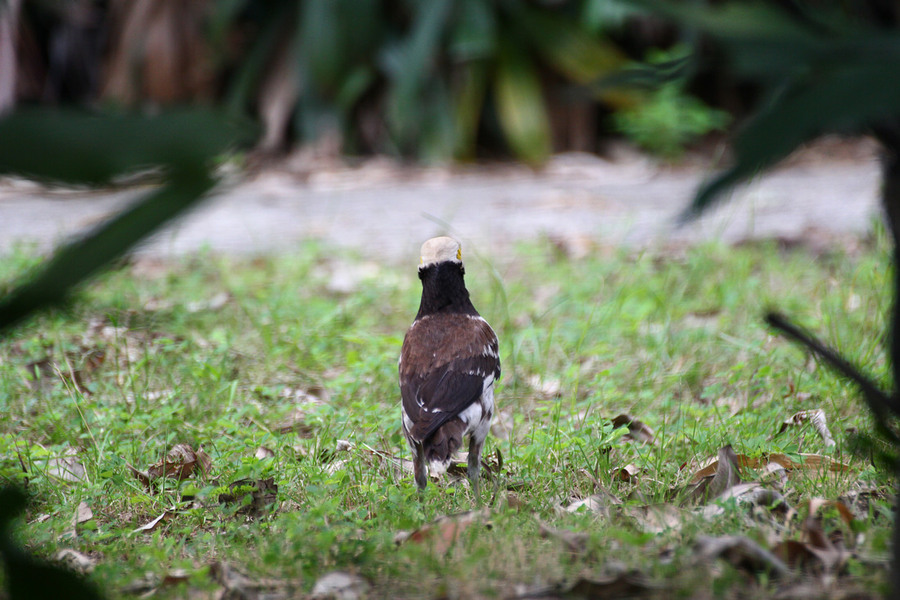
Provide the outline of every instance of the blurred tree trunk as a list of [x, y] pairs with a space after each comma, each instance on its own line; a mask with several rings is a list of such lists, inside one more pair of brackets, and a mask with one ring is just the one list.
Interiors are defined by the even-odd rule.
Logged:
[[204, 30], [210, 4], [209, 0], [186, 2], [182, 0], [114, 0], [111, 6], [113, 12], [111, 46], [101, 96], [130, 106], [144, 101], [158, 105], [209, 100], [213, 97], [213, 72]]
[[18, 60], [17, 47], [17, 35], [21, 0], [7, 0], [5, 7], [0, 4], [0, 114], [6, 113], [12, 109], [16, 100]]

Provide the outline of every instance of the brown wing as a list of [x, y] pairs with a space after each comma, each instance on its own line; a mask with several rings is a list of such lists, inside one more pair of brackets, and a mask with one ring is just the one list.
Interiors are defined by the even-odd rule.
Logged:
[[458, 314], [427, 316], [414, 323], [407, 333], [402, 347], [399, 371], [402, 402], [404, 410], [413, 423], [410, 433], [416, 441], [424, 441], [446, 422], [456, 417], [480, 397], [487, 379], [495, 380], [501, 376], [497, 337], [483, 318]]

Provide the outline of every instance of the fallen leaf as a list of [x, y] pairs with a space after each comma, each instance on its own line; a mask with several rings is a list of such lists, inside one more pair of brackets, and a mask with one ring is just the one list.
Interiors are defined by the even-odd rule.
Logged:
[[357, 600], [366, 596], [372, 587], [364, 578], [354, 574], [342, 571], [333, 571], [319, 578], [315, 583], [311, 592], [311, 600]]
[[655, 444], [655, 439], [653, 430], [643, 422], [638, 420], [632, 416], [627, 414], [621, 414], [612, 419], [613, 428], [628, 427], [629, 432], [622, 437], [623, 440], [651, 444]]
[[481, 522], [489, 516], [489, 511], [484, 509], [480, 510], [470, 511], [440, 517], [412, 532], [400, 531], [394, 538], [395, 544], [414, 543], [429, 547], [434, 552], [438, 554], [444, 554], [455, 544], [463, 532], [475, 523]]
[[827, 425], [827, 420], [824, 410], [820, 409], [811, 409], [798, 412], [793, 415], [783, 422], [779, 430], [778, 434], [782, 433], [789, 427], [794, 427], [801, 426], [807, 422], [813, 425], [819, 435], [823, 440], [827, 447], [833, 447], [835, 442]]
[[71, 569], [82, 574], [87, 574], [93, 571], [97, 561], [87, 555], [73, 549], [66, 548], [57, 552], [54, 557], [57, 562], [63, 563]]
[[171, 517], [171, 513], [167, 510], [162, 514], [141, 526], [135, 529], [134, 532], [148, 532], [152, 531], [164, 520]]
[[294, 582], [270, 579], [253, 580], [228, 563], [218, 561], [210, 564], [209, 569], [210, 577], [224, 588], [215, 597], [224, 600], [286, 600], [290, 598], [301, 597], [292, 593], [292, 588], [299, 587]]
[[765, 549], [752, 540], [743, 536], [723, 536], [719, 537], [699, 536], [696, 542], [697, 552], [706, 560], [720, 558], [725, 560], [737, 568], [753, 574], [761, 572], [767, 572], [778, 577], [786, 577], [790, 575], [790, 568], [777, 555]]
[[269, 478], [265, 480], [252, 480], [246, 479], [235, 481], [229, 485], [229, 492], [218, 495], [218, 502], [225, 504], [233, 504], [240, 503], [241, 507], [236, 512], [256, 516], [268, 512], [269, 506], [276, 502], [278, 487], [273, 478]]
[[92, 509], [83, 501], [79, 503], [79, 504], [76, 510], [75, 521], [75, 525], [80, 524], [89, 521], [94, 517]]
[[712, 498], [718, 497], [728, 489], [741, 482], [740, 468], [738, 458], [730, 444], [721, 448], [718, 452], [715, 471], [699, 480], [687, 491], [689, 499], [699, 502], [705, 502]]
[[856, 519], [853, 513], [847, 505], [840, 501], [829, 500], [822, 498], [811, 498], [808, 504], [808, 512], [810, 516], [814, 516], [823, 508], [832, 507], [836, 509], [846, 524], [852, 528]]
[[623, 598], [658, 598], [663, 591], [660, 587], [649, 582], [644, 575], [637, 571], [629, 571], [601, 578], [586, 578], [582, 577], [569, 584], [559, 584], [534, 588], [526, 588], [512, 597], [517, 599], [552, 600], [563, 598], [574, 600], [579, 599], [590, 600], [608, 598], [612, 599]]
[[47, 474], [59, 480], [72, 483], [84, 481], [86, 474], [85, 468], [78, 459], [76, 450], [72, 448], [67, 448], [61, 456], [50, 458], [47, 462]]
[[668, 503], [639, 506], [624, 505], [618, 509], [618, 514], [629, 517], [639, 529], [647, 533], [659, 534], [664, 532], [680, 530], [684, 522], [684, 515], [678, 507]]
[[555, 539], [561, 542], [568, 551], [574, 554], [583, 554], [587, 548], [587, 543], [590, 538], [589, 534], [581, 532], [575, 532], [568, 530], [554, 528], [543, 522], [538, 520], [539, 533], [542, 538], [549, 539]]
[[254, 454], [255, 458], [262, 460], [268, 458], [275, 457], [275, 452], [269, 448], [263, 446], [259, 446], [256, 450]]
[[[764, 469], [771, 463], [775, 463], [781, 466], [789, 473], [796, 471], [818, 471], [827, 470], [841, 473], [851, 471], [850, 466], [836, 461], [826, 456], [815, 454], [797, 454], [800, 460], [796, 461], [784, 454], [778, 453], [767, 453], [757, 457], [751, 457], [741, 454], [736, 456], [736, 464], [741, 468]], [[689, 484], [695, 484], [705, 478], [715, 474], [719, 466], [718, 457], [712, 457], [703, 463], [693, 475]]]
[[196, 451], [188, 444], [180, 443], [172, 447], [167, 454], [165, 459], [149, 467], [145, 475], [151, 480], [161, 478], [169, 478], [181, 481], [190, 477], [198, 467], [204, 473], [209, 471], [212, 462], [210, 457], [201, 449]]
[[610, 473], [612, 477], [624, 482], [629, 482], [634, 480], [638, 472], [638, 468], [633, 464], [629, 463], [623, 467], [614, 469]]
[[822, 528], [821, 523], [816, 517], [810, 516], [805, 519], [803, 525], [803, 541], [789, 540], [779, 543], [772, 551], [793, 567], [803, 570], [822, 571], [831, 573], [840, 571], [845, 566], [850, 554], [843, 546], [842, 537], [839, 531], [835, 531], [836, 537], [835, 541], [828, 537]]
[[532, 389], [548, 399], [554, 398], [560, 395], [561, 389], [561, 383], [558, 379], [550, 377], [544, 377], [537, 375], [531, 375], [525, 380]]
[[617, 506], [622, 504], [621, 500], [614, 495], [601, 489], [599, 492], [583, 499], [578, 499], [569, 503], [565, 508], [565, 512], [572, 513], [582, 510], [608, 515], [610, 506]]

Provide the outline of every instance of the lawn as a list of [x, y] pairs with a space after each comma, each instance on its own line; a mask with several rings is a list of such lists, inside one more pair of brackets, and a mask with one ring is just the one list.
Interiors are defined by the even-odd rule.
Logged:
[[[209, 598], [288, 598], [310, 593], [323, 574], [341, 570], [371, 597], [426, 598], [620, 596], [623, 589], [648, 597], [868, 596], [882, 593], [886, 579], [893, 482], [880, 456], [880, 445], [860, 439], [873, 425], [854, 389], [764, 326], [763, 311], [775, 306], [834, 345], [881, 381], [889, 377], [883, 347], [890, 278], [888, 241], [880, 231], [856, 244], [821, 253], [764, 243], [730, 247], [714, 244], [676, 251], [604, 251], [579, 259], [549, 241], [531, 242], [496, 260], [476, 248], [463, 248], [472, 300], [500, 337], [503, 375], [495, 391], [499, 412], [484, 452], [489, 471], [478, 499], [455, 469], [417, 495], [400, 426], [397, 360], [403, 335], [416, 312], [420, 291], [415, 256], [402, 265], [309, 243], [288, 255], [248, 260], [198, 254], [170, 264], [145, 260], [121, 266], [82, 289], [71, 305], [18, 327], [0, 346], [0, 479], [26, 485], [31, 505], [17, 532], [35, 554], [54, 560], [63, 549], [110, 597]], [[23, 249], [0, 261], [0, 292], [36, 260]], [[781, 559], [758, 555], [772, 549]]]

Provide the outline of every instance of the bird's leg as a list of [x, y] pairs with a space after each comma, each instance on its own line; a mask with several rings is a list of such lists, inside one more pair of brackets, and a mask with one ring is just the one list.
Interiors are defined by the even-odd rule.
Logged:
[[420, 491], [424, 490], [428, 482], [424, 448], [421, 443], [416, 443], [413, 447], [414, 475], [416, 483]]
[[470, 439], [467, 468], [467, 474], [473, 488], [476, 498], [478, 498], [481, 460], [480, 457], [485, 438], [479, 439], [473, 434]]

